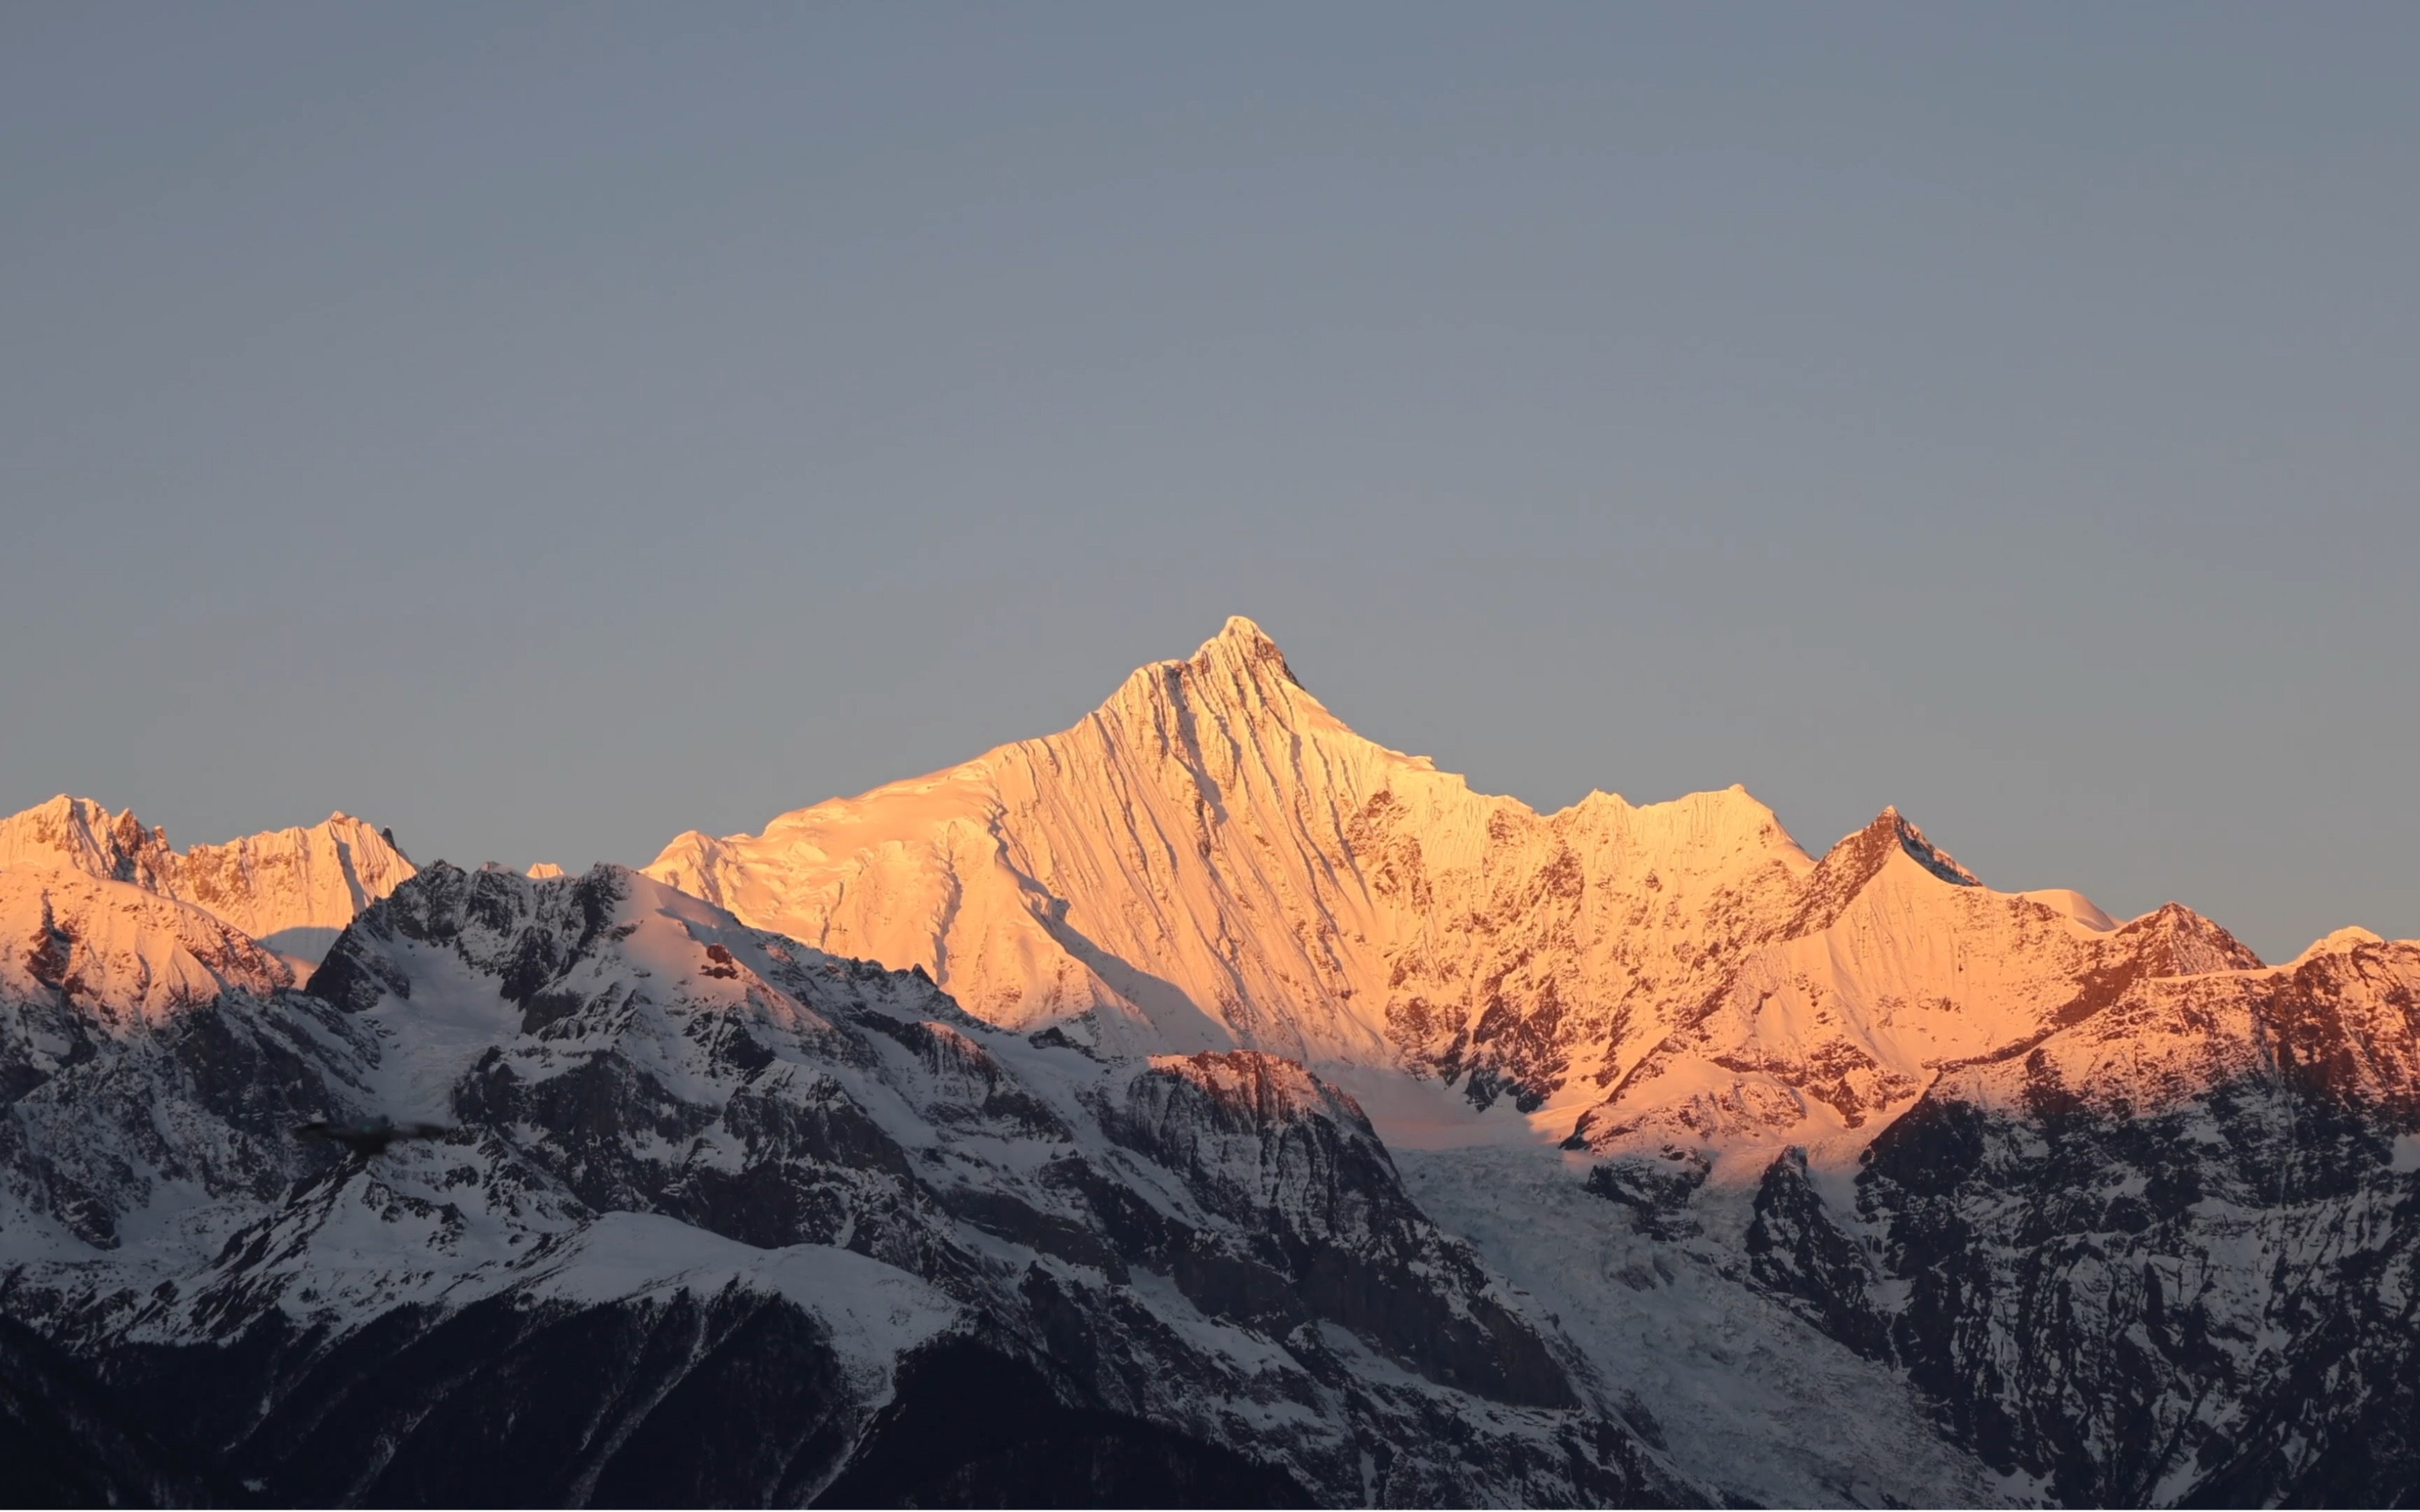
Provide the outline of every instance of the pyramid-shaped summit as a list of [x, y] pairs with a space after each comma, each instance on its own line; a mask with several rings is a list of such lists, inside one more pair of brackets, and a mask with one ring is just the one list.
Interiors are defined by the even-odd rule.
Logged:
[[1250, 1046], [1322, 1062], [1408, 1067], [1533, 1105], [1575, 1076], [1626, 1065], [1671, 1027], [1664, 1008], [1711, 985], [1706, 947], [1747, 918], [1780, 914], [1811, 862], [1760, 803], [1737, 788], [1638, 809], [1605, 794], [1549, 816], [1358, 736], [1299, 684], [1274, 639], [1239, 615], [1186, 659], [1146, 664], [1074, 729], [994, 748], [961, 766], [779, 816], [758, 836], [679, 836], [647, 872], [821, 949], [925, 969], [974, 1013], [1015, 1026], [1056, 1023], [1109, 1049], [1164, 1051]]
[[1110, 740], [1153, 746], [1168, 742], [1198, 743], [1200, 734], [1186, 729], [1205, 716], [1212, 728], [1267, 737], [1277, 732], [1343, 730], [1295, 678], [1279, 645], [1250, 619], [1235, 615], [1188, 658], [1150, 663], [1136, 669], [1094, 715]]
[[1113, 1051], [1151, 1053], [1248, 1046], [1324, 1063], [1401, 1068], [1458, 1086], [1482, 1107], [1501, 1096], [1597, 1149], [1697, 1140], [1749, 1148], [1864, 1139], [1948, 1061], [2003, 1053], [2072, 1019], [2087, 984], [2133, 980], [2189, 957], [2239, 964], [2227, 943], [2167, 945], [2173, 928], [2117, 926], [2079, 896], [1993, 892], [1892, 807], [1814, 860], [1741, 788], [1638, 808], [1603, 793], [1547, 815], [1357, 736], [1295, 681], [1274, 640], [1238, 616], [1188, 658], [1146, 664], [1073, 730], [997, 748], [959, 767], [777, 817], [760, 836], [681, 836], [648, 871], [765, 927], [839, 953], [923, 967], [973, 1012], [1005, 1026], [1051, 1025]]
[[1230, 617], [1218, 634], [1203, 644], [1188, 665], [1204, 675], [1218, 673], [1251, 681], [1272, 675], [1290, 685], [1300, 686], [1278, 645], [1253, 620], [1238, 615]]

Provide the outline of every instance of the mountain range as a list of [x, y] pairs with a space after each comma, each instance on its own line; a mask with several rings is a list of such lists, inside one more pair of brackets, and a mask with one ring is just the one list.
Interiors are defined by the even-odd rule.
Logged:
[[[1272, 640], [1236, 618], [1190, 658], [1142, 667], [1077, 727], [729, 836], [679, 835], [647, 867], [564, 877], [411, 863], [389, 833], [349, 817], [179, 853], [132, 815], [65, 796], [0, 823], [0, 1434], [61, 1498], [199, 1502], [1032, 1502], [1641, 1504], [2400, 1504], [2420, 1499], [2420, 945], [2344, 930], [2277, 966], [2180, 903], [2118, 921], [2073, 891], [1995, 892], [1895, 810], [1813, 856], [1741, 788], [1642, 806], [1602, 793], [1547, 815], [1357, 736], [1300, 685]], [[372, 1156], [293, 1138], [298, 1124], [427, 1125]]]

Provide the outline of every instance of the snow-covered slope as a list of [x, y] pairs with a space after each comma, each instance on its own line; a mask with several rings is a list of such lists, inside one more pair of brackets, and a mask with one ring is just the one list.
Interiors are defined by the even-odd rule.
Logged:
[[1742, 1273], [1737, 1247], [1703, 1235], [1666, 1235], [1637, 1226], [1624, 1207], [1591, 1198], [1583, 1187], [1589, 1163], [1580, 1156], [1533, 1145], [1400, 1152], [1406, 1186], [1439, 1224], [1472, 1242], [1509, 1280], [1527, 1289], [1588, 1354], [1615, 1390], [1652, 1407], [1661, 1442], [1683, 1470], [1723, 1491], [1726, 1505], [2016, 1507], [2039, 1502], [2028, 1477], [1998, 1474], [1939, 1431], [1922, 1396], [1890, 1362], [1869, 1358], [1831, 1337]]
[[1651, 1151], [1668, 1166], [1676, 1154], [1720, 1179], [1753, 1182], [1784, 1146], [1806, 1146], [1819, 1165], [1843, 1165], [1947, 1069], [2005, 1058], [2102, 1011], [2138, 980], [2260, 965], [2257, 957], [2217, 926], [2176, 903], [2119, 926], [2073, 893], [2049, 897], [1993, 892], [1892, 810], [1888, 812], [1833, 849], [1806, 882], [1795, 915], [1736, 962], [1718, 994], [1628, 1072], [1604, 1103], [1580, 1117], [1573, 1144], [1604, 1152]]
[[929, 973], [980, 1017], [1016, 1026], [1063, 1020], [1105, 1047], [1150, 1051], [1249, 1044], [1319, 1063], [1404, 1069], [1459, 1086], [1479, 1107], [1508, 1091], [1544, 1134], [1601, 1149], [1688, 1147], [1693, 1161], [1741, 1144], [1749, 1182], [1781, 1145], [1812, 1144], [1848, 1159], [1947, 1064], [2004, 1051], [2091, 1010], [2138, 975], [2257, 963], [2221, 930], [2175, 906], [2121, 927], [2076, 892], [1994, 893], [1891, 810], [1815, 862], [1740, 788], [1638, 808], [1602, 793], [1548, 816], [1357, 736], [1295, 682], [1280, 650], [1249, 621], [1234, 619], [1190, 660], [1146, 666], [1076, 729], [997, 748], [961, 767], [781, 816], [759, 836], [680, 836], [647, 870], [765, 928]]
[[288, 996], [293, 974], [285, 963], [209, 913], [129, 884], [68, 870], [0, 868], [0, 1256], [82, 1253], [175, 1231], [206, 1247], [312, 1164], [287, 1133], [293, 1122], [319, 1115], [357, 1073], [365, 1049], [356, 1028], [323, 1005]]
[[[1115, 1498], [1235, 1503], [1594, 1504], [1698, 1500], [1569, 1343], [1419, 1211], [1353, 1101], [1295, 1064], [1249, 1051], [1107, 1061], [1062, 1034], [1016, 1035], [962, 1014], [924, 976], [837, 958], [746, 926], [713, 905], [618, 868], [556, 880], [436, 865], [356, 918], [302, 994], [282, 986], [274, 964], [242, 974], [243, 941], [205, 914], [126, 884], [75, 875], [82, 901], [46, 892], [53, 961], [0, 982], [0, 1008], [45, 1043], [18, 1059], [0, 1134], [0, 1300], [102, 1374], [120, 1399], [275, 1502], [715, 1502]], [[131, 969], [70, 987], [111, 910], [149, 910], [193, 959], [184, 991], [137, 1011]], [[450, 1126], [362, 1160], [280, 1137], [306, 1115], [349, 1123], [380, 1114]]]
[[[1740, 789], [1640, 808], [1601, 794], [1544, 816], [1356, 736], [1299, 686], [1267, 637], [1237, 619], [1189, 660], [1145, 667], [1075, 730], [999, 748], [954, 770], [778, 817], [760, 836], [679, 837], [649, 871], [766, 927], [927, 971], [992, 1022], [1064, 1030], [1109, 1051], [1258, 1045], [1331, 1067], [1427, 1146], [1458, 1142], [1441, 1100], [1404, 1088], [1447, 1084], [1479, 1110], [1506, 1094], [1528, 1119], [1465, 1112], [1474, 1141], [1522, 1132], [1565, 1144], [1572, 1170], [1532, 1151], [1440, 1149], [1418, 1158], [1424, 1183], [1502, 1268], [1555, 1289], [1606, 1381], [1696, 1390], [1693, 1372], [1640, 1367], [1630, 1346], [1700, 1347], [1672, 1320], [1634, 1325], [1587, 1288], [1608, 1273], [1540, 1253], [1539, 1233], [1574, 1230], [1572, 1215], [1504, 1213], [1501, 1183], [1548, 1205], [1594, 1196], [1664, 1284], [1687, 1276], [1713, 1319], [1782, 1305], [1885, 1372], [1903, 1370], [1991, 1473], [1955, 1457], [1914, 1474], [1904, 1418], [1850, 1440], [1777, 1411], [1682, 1416], [1669, 1442], [1701, 1472], [1762, 1432], [1772, 1461], [1730, 1482], [1751, 1494], [1958, 1499], [2027, 1496], [2154, 1501], [2196, 1494], [2302, 1494], [2325, 1484], [2397, 1496], [2420, 1470], [2420, 1450], [2376, 1435], [2370, 1405], [2276, 1428], [2297, 1374], [2364, 1368], [2379, 1380], [2344, 1399], [2396, 1404], [2420, 1396], [2411, 1350], [2354, 1348], [2345, 1329], [2412, 1331], [2408, 1173], [2420, 1166], [2398, 1081], [2420, 1031], [2401, 947], [2343, 931], [2285, 968], [2268, 968], [2222, 928], [2177, 903], [2121, 922], [2073, 890], [1994, 891], [1892, 810], [1812, 860]], [[2268, 1199], [2228, 1163], [2310, 1118], [2337, 1132], [2339, 1203], [2297, 1204], [2286, 1177]], [[2098, 1229], [2149, 1202], [2186, 1278], [2115, 1279]], [[2344, 1030], [2326, 1092], [2277, 1029], [2320, 997]], [[2280, 1256], [2337, 1268], [2327, 1303], [2306, 1317], [2278, 1304]], [[2144, 1161], [2226, 1196], [2227, 1209], [2165, 1213]], [[2171, 1339], [2184, 1284], [2219, 1353]], [[2073, 1135], [2094, 1157], [2042, 1183], [2029, 1166]], [[2326, 1478], [2359, 1433], [2366, 1470]], [[1846, 1383], [1863, 1368], [1836, 1357], [1807, 1368]], [[2257, 1452], [2215, 1428], [2271, 1431]]]
[[0, 938], [19, 948], [0, 956], [0, 990], [23, 1000], [54, 993], [62, 1001], [89, 1005], [94, 1013], [112, 1023], [153, 1023], [232, 989], [261, 995], [293, 984], [293, 973], [279, 959], [213, 914], [132, 885], [78, 872], [23, 867], [0, 869]]
[[923, 968], [979, 1017], [1012, 1026], [1075, 1019], [1070, 1031], [1111, 1049], [1186, 1050], [1244, 1044], [1317, 1062], [1411, 1067], [1466, 1082], [1482, 1103], [1504, 1089], [1533, 1107], [1572, 1076], [1624, 1068], [1720, 980], [1725, 951], [1786, 905], [1811, 863], [1762, 806], [1737, 788], [1640, 808], [1602, 793], [1549, 816], [1354, 734], [1295, 679], [1278, 647], [1250, 622], [1236, 618], [1189, 659], [1143, 667], [1074, 730], [1001, 747], [954, 769], [780, 816], [760, 836], [677, 837], [647, 872], [728, 907], [746, 920], [834, 950]]
[[415, 871], [390, 833], [340, 812], [309, 828], [291, 827], [178, 852], [161, 828], [144, 826], [130, 809], [113, 816], [99, 803], [64, 795], [0, 821], [0, 869], [26, 867], [72, 870], [126, 883], [201, 907], [289, 958], [312, 963], [364, 906], [386, 895]]
[[[1893, 810], [1812, 859], [1741, 789], [1639, 808], [1603, 794], [1545, 815], [1356, 736], [1300, 687], [1268, 638], [1238, 619], [1187, 660], [1145, 667], [1077, 728], [722, 840], [685, 834], [644, 874], [427, 871], [350, 820], [178, 856], [131, 818], [67, 798], [0, 825], [0, 1304], [44, 1338], [0, 1338], [0, 1427], [82, 1413], [61, 1484], [165, 1484], [182, 1472], [109, 1426], [129, 1413], [286, 1502], [1008, 1501], [1555, 1503], [1726, 1498], [1800, 1504], [2413, 1502], [2420, 1479], [2420, 946], [2346, 929], [2274, 968], [2180, 904], [2121, 922], [2072, 890], [1994, 891]], [[296, 1121], [388, 1117], [449, 1128], [364, 1160], [286, 1137]], [[251, 934], [345, 930], [307, 985]], [[1422, 1147], [1399, 1171], [1382, 1128]]]
[[2420, 946], [2344, 931], [2287, 966], [2141, 978], [2102, 1009], [2020, 1052], [1951, 1071], [1874, 1140], [1849, 1190], [1819, 1193], [1803, 1162], [1777, 1159], [1760, 1187], [1749, 1242], [1759, 1276], [1840, 1337], [1902, 1365], [1939, 1403], [1954, 1432], [1994, 1464], [2040, 1475], [2070, 1504], [2404, 1505], [2420, 1486]]

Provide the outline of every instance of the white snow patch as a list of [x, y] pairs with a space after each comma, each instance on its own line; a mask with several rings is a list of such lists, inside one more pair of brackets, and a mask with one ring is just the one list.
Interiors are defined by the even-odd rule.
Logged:
[[2028, 1486], [2004, 1481], [1933, 1432], [1908, 1385], [1890, 1368], [1856, 1355], [1776, 1304], [1717, 1272], [1718, 1247], [1704, 1241], [1669, 1244], [1637, 1234], [1625, 1210], [1583, 1191], [1586, 1159], [1533, 1148], [1467, 1146], [1397, 1151], [1406, 1186], [1434, 1220], [1476, 1244], [1494, 1268], [1531, 1296], [1578, 1346], [1607, 1386], [1633, 1396], [1654, 1416], [1678, 1467], [1739, 1499], [1769, 1505], [2010, 1506], [2039, 1500]]
[[2349, 926], [2334, 931], [2316, 941], [2280, 969], [2289, 969], [2320, 955], [2348, 951], [2364, 945], [2383, 944], [2382, 937], [2361, 926]]
[[[1522, 1116], [1509, 1098], [1500, 1098], [1485, 1112], [1479, 1111], [1459, 1088], [1398, 1072], [1333, 1062], [1317, 1067], [1319, 1076], [1347, 1091], [1359, 1104], [1389, 1149], [1440, 1149], [1477, 1145], [1494, 1146], [1551, 1144], [1569, 1133], [1578, 1108], [1539, 1118]], [[1581, 1107], [1595, 1100], [1583, 1098]]]
[[2085, 895], [2073, 889], [2061, 887], [2024, 891], [2015, 895], [2047, 906], [2068, 918], [2096, 932], [2104, 933], [2118, 929], [2118, 923]]
[[831, 1330], [835, 1349], [854, 1366], [888, 1370], [899, 1356], [946, 1329], [958, 1319], [959, 1306], [923, 1280], [895, 1267], [834, 1246], [805, 1244], [760, 1250], [659, 1215], [623, 1211], [605, 1214], [582, 1234], [572, 1254], [529, 1288], [533, 1296], [595, 1304], [642, 1297], [713, 1293], [736, 1282], [749, 1289], [778, 1295], [820, 1317]]

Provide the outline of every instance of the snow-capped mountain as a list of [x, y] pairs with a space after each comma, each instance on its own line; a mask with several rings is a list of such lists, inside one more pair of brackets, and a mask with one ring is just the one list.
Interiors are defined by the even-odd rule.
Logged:
[[[1484, 1236], [1493, 1261], [1544, 1288], [1565, 1316], [1600, 1316], [1605, 1284], [1730, 1293], [1716, 1312], [1746, 1316], [1749, 1288], [1906, 1380], [1988, 1471], [1873, 1494], [2156, 1501], [2243, 1495], [2412, 1494], [2420, 1456], [2378, 1415], [2412, 1396], [2410, 1231], [2420, 1213], [2411, 1109], [2390, 1088], [2419, 1035], [2402, 947], [2347, 933], [2280, 969], [2181, 904], [2119, 922], [2074, 891], [1995, 892], [1892, 810], [1815, 860], [1740, 789], [1639, 808], [1603, 794], [1546, 816], [1356, 736], [1299, 685], [1268, 638], [1236, 619], [1190, 659], [1143, 668], [1075, 730], [1000, 748], [956, 769], [780, 816], [759, 836], [680, 836], [648, 870], [764, 927], [923, 968], [989, 1021], [1062, 1029], [1111, 1052], [1255, 1045], [1332, 1067], [1380, 1067], [1457, 1087], [1478, 1109], [1507, 1094], [1574, 1164], [1549, 1178], [1499, 1152], [1421, 1156], [1422, 1188]], [[1461, 1173], [1481, 1170], [1550, 1204], [1592, 1195], [1627, 1218], [1629, 1261], [1575, 1271], [1536, 1246], [1556, 1226], [1516, 1219]], [[2323, 979], [2361, 1053], [2320, 1080], [2259, 1025], [2295, 1019]], [[2296, 1202], [2291, 1134], [2304, 1118], [2339, 1132], [2331, 1205]], [[1845, 1496], [1889, 1455], [1814, 1453], [1788, 1425], [1754, 1427]], [[2282, 1404], [2350, 1372], [2375, 1383], [2296, 1417]], [[2162, 1180], [2223, 1199], [2145, 1207]], [[1674, 1452], [1719, 1478], [1702, 1437]]]
[[1574, 1145], [1598, 1150], [1685, 1149], [1729, 1164], [1733, 1180], [1752, 1180], [1784, 1146], [1807, 1146], [1821, 1163], [1848, 1161], [1947, 1069], [2005, 1058], [2104, 1010], [2138, 980], [2260, 965], [2258, 959], [2219, 927], [2175, 903], [2119, 926], [2077, 893], [2001, 894], [1987, 887], [1889, 810], [1869, 826], [1838, 844], [1802, 883], [1792, 914], [1735, 959], [1720, 989], [1614, 1085], [1604, 1101], [1578, 1119]]
[[114, 1247], [132, 1232], [187, 1221], [217, 1196], [271, 1199], [303, 1167], [287, 1128], [326, 1107], [334, 1094], [323, 1036], [344, 1037], [348, 1025], [306, 1001], [278, 1006], [294, 975], [286, 963], [211, 914], [127, 883], [73, 872], [11, 866], [0, 876], [0, 1087], [9, 1116], [0, 1122], [0, 1226], [14, 1255]]
[[759, 836], [680, 836], [646, 870], [760, 926], [850, 953], [922, 967], [978, 1016], [1012, 1026], [1058, 1023], [1111, 1049], [1254, 1046], [1314, 1062], [1398, 1067], [1462, 1087], [1478, 1107], [1508, 1093], [1544, 1128], [1601, 1150], [1669, 1126], [1699, 1144], [1754, 1147], [1749, 1180], [1778, 1146], [1852, 1133], [1846, 1154], [1919, 1094], [1938, 1066], [2001, 1051], [2087, 1010], [2137, 975], [2258, 963], [2221, 930], [2175, 906], [2121, 927], [2078, 893], [1993, 893], [1893, 810], [1814, 860], [1741, 788], [1641, 807], [1602, 793], [1548, 816], [1357, 736], [1297, 683], [1274, 642], [1238, 617], [1189, 659], [1144, 667], [1075, 730], [1000, 748], [954, 769], [780, 816]]
[[[208, 914], [112, 880], [41, 872], [34, 964], [0, 979], [0, 997], [29, 1034], [8, 1057], [5, 1300], [140, 1416], [275, 1502], [737, 1501], [1099, 1495], [1256, 1503], [1584, 1503], [1697, 1501], [1576, 1350], [1404, 1196], [1388, 1154], [1352, 1101], [1294, 1063], [1249, 1051], [1109, 1061], [1063, 1035], [1006, 1032], [963, 1013], [923, 976], [824, 955], [642, 876], [610, 868], [556, 880], [435, 866], [349, 925], [305, 993]], [[284, 1137], [305, 1117], [357, 1123], [379, 1115], [445, 1128], [362, 1159]]]
[[1813, 858], [1740, 788], [1641, 807], [1602, 793], [1546, 815], [1357, 736], [1299, 686], [1269, 638], [1236, 619], [1188, 660], [1146, 666], [1077, 728], [723, 839], [682, 835], [644, 872], [413, 869], [385, 834], [348, 819], [180, 854], [132, 818], [65, 797], [0, 824], [0, 1443], [56, 1498], [343, 1504], [1120, 1501], [1169, 1504], [2410, 1504], [2420, 1492], [2420, 946], [2347, 929], [2275, 967], [2181, 904], [2118, 921], [2073, 891], [1997, 892], [1893, 810]]
[[1411, 1066], [1468, 1085], [1481, 1103], [1505, 1090], [1533, 1107], [1571, 1079], [1623, 1071], [1722, 980], [1727, 953], [1764, 918], [1785, 914], [1812, 864], [1763, 807], [1738, 788], [1641, 808], [1603, 793], [1550, 816], [1356, 735], [1297, 683], [1278, 648], [1251, 621], [1234, 618], [1192, 658], [1143, 667], [1074, 730], [999, 748], [957, 768], [780, 816], [759, 836], [680, 836], [645, 870], [753, 923], [833, 950], [922, 967], [977, 1016], [1013, 1026], [1054, 1022], [1103, 1047], [1162, 1050], [1247, 1045], [1314, 1061]]
[[2103, 1008], [2016, 1051], [1945, 1072], [1912, 1108], [1881, 1132], [1839, 1201], [1817, 1196], [1802, 1159], [1778, 1159], [1762, 1179], [1748, 1241], [1760, 1277], [1869, 1353], [1901, 1362], [1940, 1406], [1953, 1433], [1993, 1463], [2028, 1470], [2069, 1504], [2408, 1505], [2420, 1487], [2420, 945], [2345, 931], [2287, 965], [2137, 978]]
[[127, 883], [205, 909], [245, 933], [300, 963], [312, 964], [361, 909], [392, 890], [415, 871], [389, 832], [340, 812], [308, 828], [291, 827], [178, 852], [160, 827], [146, 827], [129, 809], [113, 816], [99, 803], [64, 795], [0, 821], [0, 869], [25, 867], [68, 869]]

